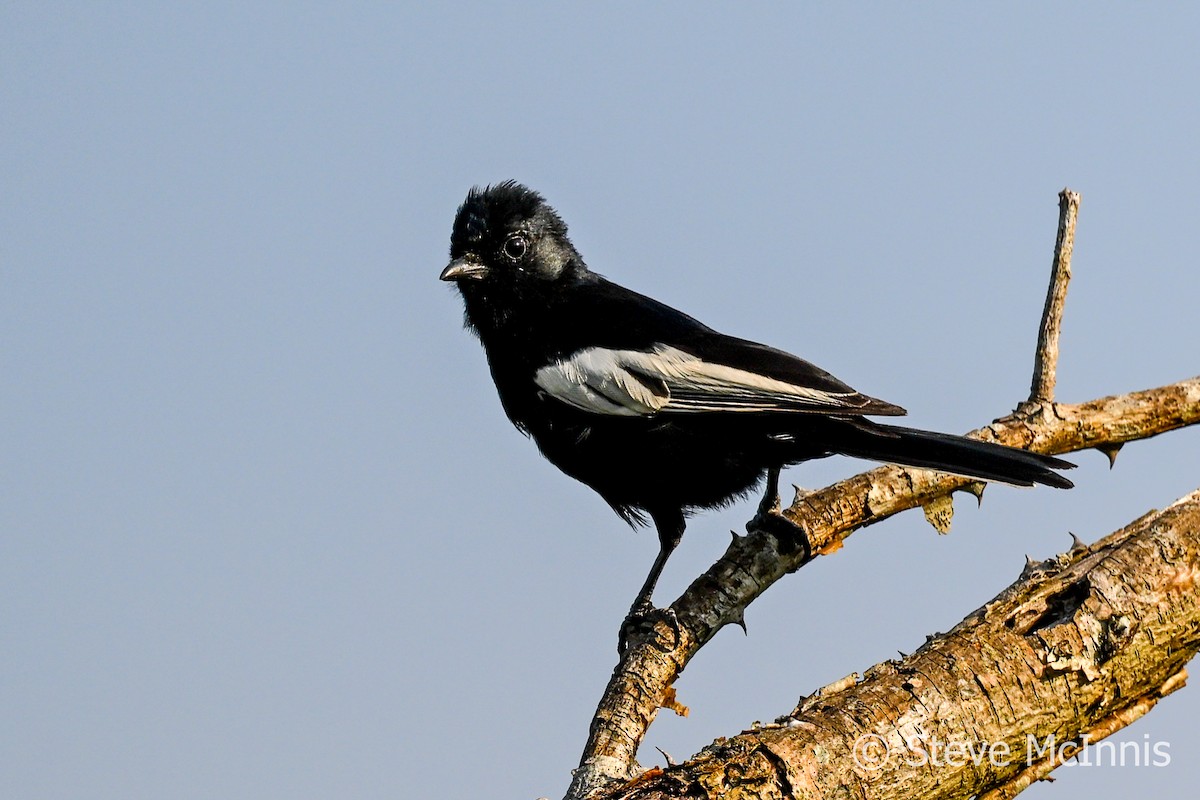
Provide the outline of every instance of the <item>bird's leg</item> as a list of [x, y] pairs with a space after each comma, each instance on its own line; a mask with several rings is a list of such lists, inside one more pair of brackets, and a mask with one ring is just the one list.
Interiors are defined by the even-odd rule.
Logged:
[[763, 496], [758, 506], [757, 513], [760, 517], [779, 513], [781, 509], [781, 504], [778, 487], [781, 468], [777, 466], [768, 467]]
[[655, 622], [660, 619], [669, 625], [677, 643], [679, 639], [678, 623], [670, 609], [656, 609], [652, 603], [652, 594], [668, 559], [680, 542], [686, 524], [681, 510], [676, 509], [668, 513], [651, 513], [658, 535], [660, 547], [659, 552], [648, 574], [621, 627], [618, 645], [618, 653], [622, 654], [628, 650], [631, 640], [646, 630], [653, 631]]
[[680, 536], [676, 536], [671, 540], [660, 540], [660, 550], [643, 585], [630, 609], [631, 616], [640, 611], [644, 612], [653, 608], [652, 595], [665, 564], [670, 555], [677, 546], [680, 540]]
[[746, 524], [747, 532], [762, 530], [769, 532], [783, 543], [795, 544], [811, 554], [811, 550], [806, 531], [781, 514], [781, 503], [779, 495], [778, 483], [781, 470], [779, 466], [768, 467], [763, 496], [758, 506], [756, 515]]

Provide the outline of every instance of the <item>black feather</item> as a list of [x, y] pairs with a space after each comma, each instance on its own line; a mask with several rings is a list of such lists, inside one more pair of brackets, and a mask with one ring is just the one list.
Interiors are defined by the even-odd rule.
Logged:
[[863, 421], [866, 425], [856, 425], [854, 432], [847, 431], [838, 443], [838, 452], [846, 455], [952, 473], [961, 476], [1025, 486], [1042, 484], [1058, 488], [1071, 488], [1074, 483], [1054, 471], [1075, 467], [1070, 462], [1036, 453], [955, 435]]

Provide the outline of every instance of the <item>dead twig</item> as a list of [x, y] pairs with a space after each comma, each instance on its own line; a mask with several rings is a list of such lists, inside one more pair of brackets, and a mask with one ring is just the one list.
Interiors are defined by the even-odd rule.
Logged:
[[1075, 231], [1081, 195], [1069, 189], [1063, 189], [1059, 195], [1059, 219], [1050, 281], [1040, 326], [1029, 399], [1029, 403], [1047, 403], [1053, 401], [1055, 388], [1060, 336], [1067, 289], [1071, 276], [1071, 261], [1073, 253]]

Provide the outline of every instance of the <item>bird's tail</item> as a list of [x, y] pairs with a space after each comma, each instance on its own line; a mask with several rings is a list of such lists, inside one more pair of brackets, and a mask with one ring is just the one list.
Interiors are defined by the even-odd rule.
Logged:
[[856, 434], [838, 437], [837, 453], [907, 466], [937, 470], [967, 477], [1024, 486], [1039, 484], [1060, 488], [1071, 488], [1074, 483], [1054, 471], [1074, 468], [1073, 463], [1046, 455], [954, 435], [875, 423], [857, 419], [849, 422]]

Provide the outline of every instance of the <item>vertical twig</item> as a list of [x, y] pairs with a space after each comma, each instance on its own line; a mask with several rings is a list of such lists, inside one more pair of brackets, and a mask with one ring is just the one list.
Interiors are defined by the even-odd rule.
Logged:
[[1064, 188], [1059, 194], [1059, 218], [1051, 278], [1040, 327], [1029, 400], [1030, 404], [1053, 402], [1055, 389], [1059, 339], [1068, 284], [1071, 276], [1070, 270], [1076, 223], [1081, 197], [1080, 193]]

